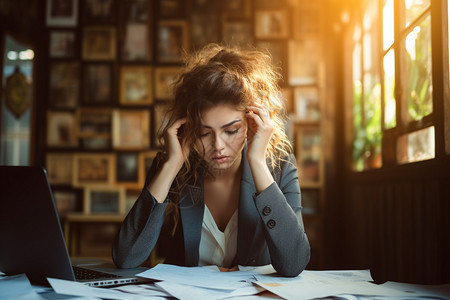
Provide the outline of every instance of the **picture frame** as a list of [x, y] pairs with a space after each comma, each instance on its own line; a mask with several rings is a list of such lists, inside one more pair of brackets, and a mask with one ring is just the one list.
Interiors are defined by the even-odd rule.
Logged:
[[47, 146], [57, 148], [74, 148], [78, 146], [78, 142], [75, 131], [76, 126], [75, 121], [75, 116], [72, 112], [49, 111], [47, 113]]
[[255, 37], [259, 39], [283, 39], [288, 38], [289, 34], [289, 15], [287, 10], [281, 9], [268, 9], [266, 10], [257, 10], [255, 13]]
[[51, 30], [49, 33], [49, 56], [52, 58], [72, 58], [75, 56], [76, 34], [74, 31], [68, 30]]
[[320, 127], [316, 126], [303, 126], [301, 127], [296, 127], [296, 154], [299, 176], [301, 186], [310, 188], [311, 187], [319, 187], [322, 185], [323, 177], [323, 157], [321, 147], [321, 140]]
[[59, 0], [47, 0], [46, 5], [46, 22], [47, 26], [64, 27], [72, 27], [77, 26], [79, 1], [77, 0], [67, 0], [63, 1]]
[[84, 82], [84, 94], [82, 98], [83, 104], [90, 105], [111, 105], [113, 101], [113, 80], [114, 74], [112, 65], [108, 63], [88, 63], [83, 66]]
[[141, 61], [150, 61], [152, 56], [152, 40], [150, 26], [146, 23], [135, 23], [131, 22], [124, 24], [122, 28], [121, 27], [123, 37], [121, 43], [121, 57], [122, 61], [128, 62]]
[[85, 138], [80, 138], [80, 145], [82, 149], [90, 151], [106, 151], [111, 149], [111, 138], [109, 137], [87, 137]]
[[[319, 50], [319, 45], [317, 37], [312, 36], [310, 37], [305, 37], [301, 39], [291, 40], [288, 43], [288, 58], [289, 62], [288, 71], [288, 81], [291, 86], [303, 85], [312, 85], [318, 83], [319, 69], [319, 59], [320, 55]], [[298, 66], [302, 66], [302, 68], [298, 68]]]
[[82, 212], [82, 207], [80, 191], [71, 189], [63, 189], [57, 188], [59, 189], [53, 189], [52, 191], [55, 203], [59, 217], [63, 217], [71, 213]]
[[73, 178], [72, 185], [75, 187], [96, 186], [113, 185], [115, 180], [115, 165], [116, 167], [115, 158], [116, 160], [115, 154], [111, 153], [75, 153], [73, 160]]
[[80, 73], [80, 67], [78, 62], [53, 62], [50, 67], [50, 76], [49, 99], [49, 107], [59, 109], [73, 109], [78, 106], [80, 85], [79, 79]]
[[144, 0], [122, 0], [118, 2], [121, 4], [120, 10], [122, 13], [121, 18], [124, 23], [145, 23], [149, 21], [150, 15], [150, 10], [152, 1]]
[[90, 26], [83, 28], [82, 51], [82, 58], [86, 60], [111, 60], [115, 59], [116, 55], [116, 29], [111, 26]]
[[190, 15], [190, 43], [193, 49], [199, 50], [204, 46], [210, 43], [218, 43], [220, 39], [220, 25], [219, 23], [220, 19], [214, 14], [202, 14], [196, 13]]
[[112, 140], [114, 149], [123, 150], [142, 150], [148, 148], [150, 145], [150, 110], [116, 110], [113, 111], [113, 133]]
[[152, 68], [148, 66], [133, 66], [122, 66], [120, 74], [120, 104], [129, 106], [136, 105], [151, 105], [153, 102], [153, 93], [152, 89], [153, 83]]
[[149, 150], [151, 151], [140, 152], [139, 155], [139, 175], [140, 181], [142, 184], [141, 188], [145, 183], [146, 177], [149, 170], [152, 164], [154, 159], [156, 156], [158, 152], [153, 150]]
[[48, 178], [51, 185], [71, 185], [72, 181], [73, 170], [73, 155], [70, 153], [48, 153], [46, 156], [46, 169]]
[[249, 18], [251, 14], [251, 4], [250, 0], [226, 0], [228, 1], [223, 1], [222, 5], [222, 9], [226, 17], [231, 18], [243, 18], [241, 19]]
[[111, 23], [115, 21], [116, 17], [116, 0], [83, 0], [83, 20], [85, 24]]
[[293, 88], [294, 92], [294, 108], [295, 116], [296, 120], [301, 121], [319, 121], [321, 115], [320, 110], [320, 102], [319, 91], [318, 87], [314, 86], [298, 86]]
[[141, 179], [141, 170], [140, 172], [141, 165], [139, 160], [140, 156], [138, 152], [118, 152], [116, 156], [116, 180], [117, 184], [123, 186], [127, 189], [131, 189], [138, 190], [142, 189], [143, 185], [143, 181]]
[[253, 31], [251, 23], [246, 21], [228, 21], [223, 24], [223, 40], [228, 44], [232, 46], [247, 47], [253, 44]]
[[84, 214], [125, 214], [125, 201], [126, 193], [125, 188], [116, 186], [88, 186], [84, 188], [84, 193], [83, 210]]
[[155, 85], [154, 83], [155, 89], [155, 98], [159, 100], [172, 100], [174, 97], [173, 93], [171, 89], [172, 84], [176, 81], [182, 69], [178, 67], [156, 67], [154, 77]]
[[159, 16], [167, 18], [180, 18], [184, 16], [185, 15], [186, 7], [186, 1], [184, 0], [160, 0], [158, 1], [159, 7], [158, 6]]
[[103, 108], [87, 108], [86, 107], [77, 109], [75, 113], [77, 126], [76, 127], [76, 134], [78, 138], [104, 138], [111, 139], [112, 123], [112, 116], [111, 109]]
[[162, 20], [164, 21], [159, 21], [157, 31], [158, 37], [157, 35], [158, 47], [157, 58], [159, 62], [168, 63], [177, 63], [181, 62], [185, 51], [189, 49], [188, 32], [188, 26], [186, 21], [176, 20]]

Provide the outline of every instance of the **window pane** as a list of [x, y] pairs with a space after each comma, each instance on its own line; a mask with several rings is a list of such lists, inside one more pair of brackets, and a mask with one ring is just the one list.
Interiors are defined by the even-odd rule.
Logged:
[[378, 76], [371, 74], [365, 74], [364, 79], [364, 126], [363, 126], [365, 142], [364, 149], [364, 169], [377, 168], [381, 167], [381, 150], [382, 130], [381, 123], [382, 125], [381, 114], [381, 85]]
[[405, 27], [409, 26], [412, 22], [430, 6], [430, 0], [405, 0]]
[[407, 88], [408, 106], [407, 108], [409, 119], [415, 120], [419, 120], [432, 112], [432, 103], [431, 46], [431, 32], [430, 28], [431, 24], [431, 19], [429, 15], [420, 25], [415, 27], [407, 36], [405, 42], [405, 46], [407, 54], [405, 58], [406, 62], [406, 74], [408, 74]]
[[395, 87], [395, 57], [394, 50], [390, 50], [385, 56], [383, 61], [384, 83], [384, 120], [385, 128], [388, 129], [392, 128], [396, 126], [396, 110]]
[[400, 164], [431, 159], [435, 157], [435, 130], [434, 126], [423, 129], [407, 134], [401, 136], [397, 141], [397, 162]]
[[383, 45], [384, 49], [386, 49], [391, 46], [394, 42], [394, 1], [392, 0], [388, 0], [385, 4], [383, 10]]
[[361, 57], [361, 46], [359, 43], [354, 46], [352, 58], [353, 76], [353, 128], [354, 132], [353, 149], [353, 157], [354, 169], [359, 171], [363, 170], [364, 139], [364, 134], [362, 120], [362, 98]]

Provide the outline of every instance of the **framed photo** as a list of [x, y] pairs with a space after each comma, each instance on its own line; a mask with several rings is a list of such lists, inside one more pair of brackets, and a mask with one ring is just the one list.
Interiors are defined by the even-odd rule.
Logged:
[[119, 2], [121, 5], [120, 11], [122, 12], [122, 19], [124, 23], [144, 23], [149, 21], [150, 9], [150, 3], [153, 1], [143, 0], [120, 0]]
[[77, 128], [76, 133], [78, 138], [111, 138], [112, 122], [112, 115], [110, 109], [88, 108], [81, 108], [76, 111]]
[[149, 110], [113, 110], [113, 146], [115, 149], [130, 150], [140, 150], [148, 148], [150, 145], [150, 115]]
[[[226, 0], [228, 1], [223, 1], [223, 11], [226, 15], [226, 16], [234, 18], [246, 18], [250, 17], [251, 9], [250, 0]], [[272, 1], [275, 2], [277, 1]]]
[[190, 19], [190, 41], [192, 48], [197, 50], [210, 43], [219, 42], [220, 38], [220, 29], [219, 31], [220, 26], [219, 24], [220, 18], [213, 14], [191, 14]]
[[68, 148], [73, 148], [78, 146], [78, 141], [76, 137], [75, 130], [75, 115], [70, 112], [59, 112], [49, 111], [47, 114], [47, 147]]
[[150, 105], [153, 103], [152, 90], [152, 68], [145, 66], [122, 66], [120, 76], [120, 105]]
[[48, 153], [46, 156], [46, 168], [49, 181], [51, 185], [72, 185], [73, 165], [73, 154], [63, 153]]
[[179, 75], [181, 71], [181, 69], [177, 67], [159, 67], [155, 69], [155, 98], [162, 100], [173, 99], [174, 97], [172, 92], [171, 85], [175, 82]]
[[[288, 43], [288, 58], [289, 62], [288, 71], [288, 81], [290, 85], [307, 85], [316, 84], [318, 80], [319, 51], [319, 45], [317, 37], [310, 37], [299, 40], [290, 40]], [[297, 66], [303, 66], [300, 68]]]
[[116, 162], [116, 180], [117, 184], [124, 186], [128, 189], [134, 189], [138, 190], [142, 189], [143, 185], [143, 181], [141, 181], [140, 173], [139, 154], [138, 152], [118, 152]]
[[126, 193], [124, 187], [98, 186], [89, 186], [84, 188], [84, 208], [83, 210], [85, 214], [110, 213], [121, 214], [125, 214], [125, 201]]
[[69, 213], [82, 211], [82, 207], [80, 199], [80, 195], [79, 191], [73, 190], [69, 190], [53, 189], [53, 195], [58, 213], [61, 218]]
[[172, 18], [181, 17], [185, 15], [186, 7], [186, 1], [184, 0], [160, 0], [158, 1], [159, 7], [159, 16], [164, 17], [168, 17]]
[[79, 4], [78, 0], [47, 0], [46, 7], [46, 22], [47, 26], [72, 27], [77, 25], [78, 15], [78, 10]]
[[151, 43], [152, 41], [150, 28], [147, 23], [125, 23], [123, 30], [123, 38], [121, 50], [121, 59], [124, 61], [147, 61], [151, 59], [152, 55], [152, 47]]
[[184, 51], [189, 48], [188, 40], [188, 36], [187, 23], [184, 21], [178, 21], [167, 20], [158, 22], [158, 28], [157, 30], [158, 34], [157, 38], [158, 44], [158, 49], [157, 56], [159, 62], [181, 62], [183, 57]]
[[74, 155], [73, 170], [73, 186], [77, 187], [89, 185], [110, 185], [114, 184], [115, 174], [115, 155], [107, 153], [77, 153]]
[[252, 45], [253, 41], [253, 36], [252, 27], [250, 23], [245, 21], [231, 21], [223, 23], [223, 40], [227, 42], [228, 44], [242, 47], [246, 47]]
[[115, 0], [84, 0], [84, 11], [83, 16], [85, 23], [89, 24], [96, 23], [110, 23], [114, 21], [116, 17], [115, 12], [116, 12], [115, 5]]
[[82, 51], [82, 55], [83, 59], [88, 60], [111, 60], [115, 59], [116, 55], [116, 31], [114, 27], [104, 26], [93, 26], [91, 27], [85, 27], [83, 30]]
[[321, 149], [321, 136], [319, 127], [312, 126], [310, 127], [296, 127], [296, 153], [300, 182], [303, 187], [320, 187], [323, 179], [323, 159]]
[[289, 16], [286, 10], [278, 9], [273, 10], [259, 10], [255, 12], [255, 34], [256, 38], [263, 39], [280, 39], [287, 38], [289, 34]]
[[84, 87], [83, 104], [92, 105], [108, 105], [112, 104], [113, 92], [112, 85], [113, 87], [113, 68], [111, 64], [107, 63], [92, 63], [84, 65]]
[[79, 81], [80, 70], [78, 62], [55, 62], [51, 64], [50, 71], [50, 80], [49, 103], [51, 108], [66, 109], [72, 109], [78, 106], [78, 102], [80, 86]]
[[159, 140], [159, 136], [161, 133], [161, 129], [166, 125], [169, 120], [169, 118], [168, 111], [170, 107], [170, 103], [164, 103], [162, 104], [158, 104], [154, 105], [154, 146], [159, 147], [163, 146], [162, 145]]
[[91, 151], [106, 151], [111, 149], [111, 138], [109, 137], [92, 137], [88, 138], [81, 138], [80, 140], [80, 144], [83, 149]]
[[318, 121], [320, 118], [320, 109], [319, 92], [317, 87], [313, 86], [309, 87], [294, 87], [294, 110], [296, 119], [302, 121]]
[[50, 30], [49, 42], [50, 44], [49, 49], [49, 53], [50, 57], [55, 58], [73, 58], [75, 55], [75, 47], [76, 43], [75, 40], [75, 36], [76, 36], [74, 31], [64, 30]]
[[144, 184], [145, 184], [145, 180], [148, 172], [152, 164], [154, 159], [156, 156], [158, 152], [156, 151], [144, 151], [146, 152], [141, 152], [139, 155], [139, 166], [140, 164], [139, 173], [140, 182], [142, 183], [141, 189]]

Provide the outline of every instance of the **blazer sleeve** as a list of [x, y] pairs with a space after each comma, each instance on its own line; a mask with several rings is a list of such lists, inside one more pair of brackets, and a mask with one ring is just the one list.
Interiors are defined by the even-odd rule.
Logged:
[[280, 275], [293, 277], [298, 275], [304, 270], [310, 259], [310, 246], [304, 228], [301, 212], [302, 208], [301, 203], [301, 197], [295, 158], [291, 153], [288, 162], [283, 162], [279, 171], [280, 173], [275, 176], [276, 181], [259, 194], [254, 196], [255, 205], [262, 220], [264, 234], [268, 247], [273, 267]]
[[162, 203], [157, 202], [146, 187], [158, 170], [158, 163], [161, 159], [161, 154], [158, 154], [153, 163], [147, 175], [145, 185], [140, 195], [126, 217], [121, 226], [113, 244], [112, 253], [112, 257], [115, 264], [121, 268], [133, 268], [141, 265], [148, 258], [158, 239], [165, 217], [165, 211], [168, 204], [168, 198]]

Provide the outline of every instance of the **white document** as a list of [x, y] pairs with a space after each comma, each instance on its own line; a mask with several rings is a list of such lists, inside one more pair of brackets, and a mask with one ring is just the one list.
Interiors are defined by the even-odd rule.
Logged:
[[182, 267], [165, 264], [158, 264], [157, 266], [144, 272], [137, 274], [137, 276], [164, 281], [176, 284], [182, 284], [192, 286], [216, 289], [229, 290], [233, 290], [244, 287], [249, 286], [254, 279], [255, 272], [244, 271], [228, 272], [220, 272], [217, 267]]
[[145, 298], [137, 295], [130, 294], [114, 290], [102, 288], [92, 287], [83, 284], [78, 282], [59, 279], [51, 278], [47, 278], [54, 291], [58, 294], [79, 296], [88, 297], [92, 297], [106, 299], [134, 300], [135, 299], [143, 299]]
[[25, 274], [20, 274], [18, 275], [8, 276], [0, 279], [0, 300], [43, 300], [46, 299], [36, 293], [32, 287], [30, 282]]

